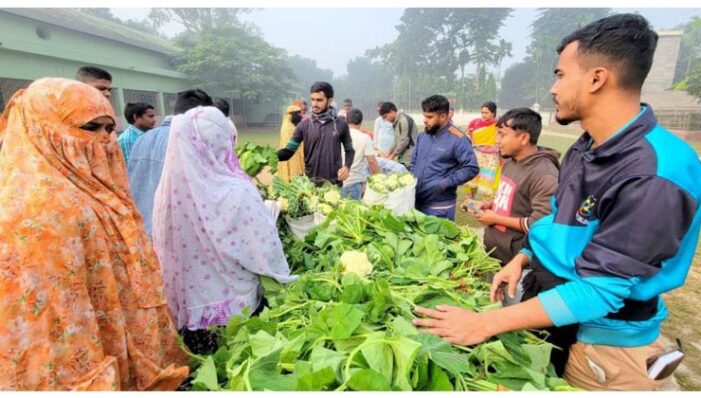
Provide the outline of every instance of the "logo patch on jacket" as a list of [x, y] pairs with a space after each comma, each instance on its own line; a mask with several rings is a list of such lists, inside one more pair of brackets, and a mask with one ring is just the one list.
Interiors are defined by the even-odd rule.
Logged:
[[596, 198], [591, 194], [580, 206], [576, 214], [576, 219], [579, 223], [587, 225], [591, 219], [593, 219], [594, 210], [597, 202]]

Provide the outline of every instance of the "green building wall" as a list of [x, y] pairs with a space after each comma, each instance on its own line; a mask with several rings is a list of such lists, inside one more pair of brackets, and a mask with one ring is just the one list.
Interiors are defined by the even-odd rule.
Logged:
[[[191, 88], [186, 75], [175, 70], [169, 63], [169, 55], [162, 50], [170, 44], [161, 38], [152, 38], [158, 42], [154, 51], [58, 26], [0, 10], [0, 111], [12, 92], [36, 79], [44, 77], [58, 77], [73, 78], [78, 68], [87, 65], [97, 66], [108, 70], [113, 77], [113, 91], [111, 100], [115, 113], [119, 116], [118, 129], [122, 130], [126, 124], [122, 114], [126, 100], [138, 100], [143, 98], [154, 105], [161, 116], [171, 113], [176, 93]], [[246, 121], [256, 125], [270, 121], [270, 114], [278, 113], [279, 101], [265, 100], [258, 103], [246, 103]], [[238, 124], [243, 124], [243, 115], [235, 113], [242, 111], [241, 102], [216, 92], [208, 91], [215, 98], [226, 98], [232, 105], [232, 119]], [[141, 47], [149, 43], [141, 41]]]

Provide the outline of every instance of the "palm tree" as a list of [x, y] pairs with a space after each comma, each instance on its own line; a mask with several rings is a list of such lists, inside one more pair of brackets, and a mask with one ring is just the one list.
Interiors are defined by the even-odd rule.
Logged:
[[498, 47], [498, 51], [497, 55], [498, 59], [498, 69], [497, 80], [498, 88], [502, 87], [500, 82], [501, 76], [501, 70], [502, 62], [504, 58], [512, 56], [512, 44], [503, 39], [500, 39]]

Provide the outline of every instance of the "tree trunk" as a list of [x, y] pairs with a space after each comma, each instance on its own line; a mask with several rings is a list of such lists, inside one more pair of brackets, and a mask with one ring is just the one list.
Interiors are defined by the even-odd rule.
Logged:
[[480, 89], [481, 71], [481, 64], [478, 63], [477, 65], [476, 80], [476, 93], [480, 94]]
[[242, 114], [243, 112], [242, 118], [243, 129], [248, 129], [247, 120], [247, 102], [243, 95], [242, 97], [241, 95], [242, 107]]

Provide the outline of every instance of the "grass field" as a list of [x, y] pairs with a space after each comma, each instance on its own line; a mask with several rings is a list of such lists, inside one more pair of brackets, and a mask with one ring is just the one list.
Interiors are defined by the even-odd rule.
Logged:
[[[676, 390], [696, 391], [701, 390], [701, 318], [698, 314], [701, 303], [701, 273], [698, 268], [701, 264], [701, 241], [697, 248], [693, 264], [685, 285], [671, 293], [663, 296], [669, 311], [669, 318], [664, 322], [662, 330], [664, 339], [671, 345], [675, 338], [680, 338], [684, 345], [686, 357], [683, 363], [675, 374], [673, 380], [667, 385], [667, 389]], [[580, 133], [570, 130], [552, 129], [545, 129], [541, 135], [539, 145], [554, 149], [563, 154], [576, 139]], [[279, 131], [275, 129], [257, 129], [239, 131], [239, 142], [251, 141], [263, 145], [277, 146], [279, 142]], [[456, 217], [456, 223], [466, 225], [474, 229], [481, 229], [481, 225], [468, 217], [464, 212], [458, 211]], [[691, 144], [701, 157], [701, 141], [692, 141]], [[462, 186], [458, 191], [458, 203], [462, 203], [463, 190]], [[372, 129], [372, 125], [366, 124], [366, 128]]]

